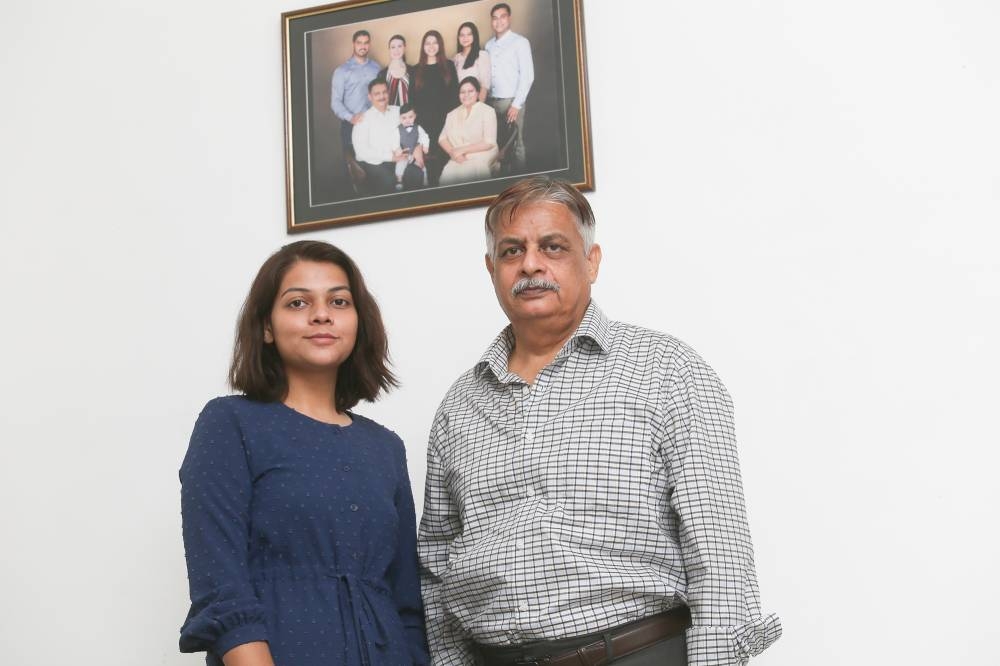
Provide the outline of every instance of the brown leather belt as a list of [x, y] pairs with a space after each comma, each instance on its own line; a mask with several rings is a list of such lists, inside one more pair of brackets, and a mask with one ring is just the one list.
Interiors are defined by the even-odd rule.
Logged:
[[[677, 608], [580, 639], [583, 644], [574, 648], [564, 647], [565, 640], [542, 642], [516, 647], [477, 645], [487, 666], [602, 666], [615, 659], [634, 653], [660, 641], [680, 635], [691, 625], [690, 611], [685, 605]], [[545, 651], [547, 644], [551, 646], [552, 652]]]

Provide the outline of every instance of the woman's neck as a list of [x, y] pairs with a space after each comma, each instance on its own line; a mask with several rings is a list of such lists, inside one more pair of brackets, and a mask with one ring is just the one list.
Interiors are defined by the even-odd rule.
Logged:
[[293, 373], [288, 373], [288, 391], [282, 403], [302, 414], [319, 421], [341, 425], [350, 424], [350, 417], [336, 408], [336, 374], [325, 373], [321, 375], [301, 375]]
[[436, 65], [437, 63], [437, 57], [428, 56], [426, 60], [426, 64], [429, 65]]

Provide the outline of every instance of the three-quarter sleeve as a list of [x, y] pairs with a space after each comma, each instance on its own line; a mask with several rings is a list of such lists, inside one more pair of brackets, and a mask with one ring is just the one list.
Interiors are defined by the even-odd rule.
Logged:
[[679, 519], [678, 536], [687, 575], [687, 600], [692, 616], [692, 626], [686, 633], [688, 661], [692, 666], [736, 666], [744, 664], [780, 637], [781, 625], [777, 616], [762, 614], [742, 487], [730, 396], [712, 369], [693, 353], [683, 353], [677, 366], [669, 373], [661, 400], [666, 417], [659, 441], [668, 471], [668, 482], [671, 489], [670, 504]]
[[397, 551], [389, 571], [391, 589], [405, 633], [412, 664], [416, 666], [426, 666], [429, 662], [429, 657], [426, 638], [423, 605], [421, 594], [419, 567], [416, 542], [416, 519], [411, 487], [405, 455], [405, 451], [400, 443], [399, 481], [395, 493], [395, 503], [398, 519], [399, 531], [397, 543]]
[[182, 652], [207, 651], [220, 657], [235, 646], [250, 642], [267, 640], [265, 614], [252, 586], [248, 570], [248, 547], [252, 490], [252, 477], [240, 427], [229, 407], [219, 398], [208, 403], [198, 418], [180, 471], [183, 532], [191, 601], [190, 611], [181, 629], [179, 645]]

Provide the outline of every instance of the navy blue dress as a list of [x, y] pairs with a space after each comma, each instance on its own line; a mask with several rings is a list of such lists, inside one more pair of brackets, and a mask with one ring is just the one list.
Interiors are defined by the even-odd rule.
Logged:
[[183, 530], [192, 605], [180, 635], [181, 652], [207, 651], [208, 666], [222, 666], [221, 656], [235, 646], [252, 641], [267, 641], [277, 666], [395, 666], [428, 663], [415, 541], [415, 514], [402, 441], [394, 433], [366, 418], [351, 413], [353, 423], [344, 427], [318, 422], [279, 403], [261, 403], [234, 396], [211, 400], [199, 416], [181, 469]]

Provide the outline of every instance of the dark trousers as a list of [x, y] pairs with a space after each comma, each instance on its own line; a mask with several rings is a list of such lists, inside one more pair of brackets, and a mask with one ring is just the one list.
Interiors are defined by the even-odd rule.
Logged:
[[[396, 179], [394, 162], [385, 162], [376, 165], [363, 162], [359, 162], [366, 175], [366, 190], [371, 194], [383, 194], [395, 191]], [[409, 163], [404, 172], [402, 181], [404, 189], [417, 189], [423, 186], [423, 171], [413, 163]]]

